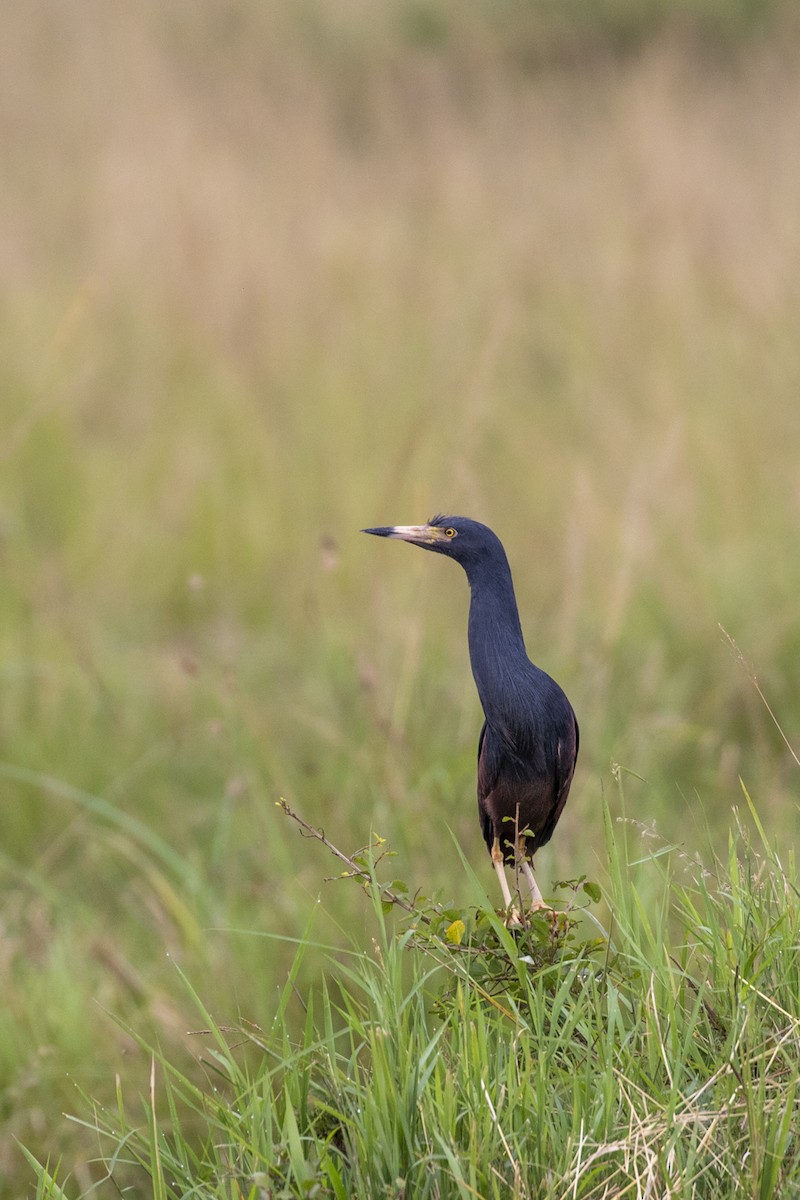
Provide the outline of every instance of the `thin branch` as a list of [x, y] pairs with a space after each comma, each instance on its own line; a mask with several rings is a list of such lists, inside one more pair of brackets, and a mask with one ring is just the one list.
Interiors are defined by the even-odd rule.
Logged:
[[352, 858], [340, 850], [328, 839], [323, 830], [312, 826], [290, 807], [282, 796], [275, 804], [290, 818], [298, 824], [303, 832], [302, 836], [313, 838], [321, 842], [328, 851], [348, 866], [350, 876], [362, 878], [365, 883], [378, 886], [382, 899], [402, 908], [427, 924], [431, 924], [430, 918], [418, 911], [412, 903], [389, 888], [378, 883], [368, 871], [362, 867]]

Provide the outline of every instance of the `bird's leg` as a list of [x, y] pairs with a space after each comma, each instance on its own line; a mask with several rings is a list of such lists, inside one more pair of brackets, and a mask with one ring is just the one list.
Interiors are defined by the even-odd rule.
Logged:
[[526, 859], [522, 859], [522, 870], [529, 888], [530, 902], [531, 911], [536, 911], [544, 909], [548, 907], [544, 901], [535, 879], [533, 871], [530, 862]]
[[522, 835], [518, 837], [515, 848], [515, 855], [516, 863], [521, 869], [528, 887], [531, 912], [547, 908], [535, 879], [531, 862], [527, 854], [526, 836]]
[[495, 870], [497, 874], [503, 896], [505, 908], [508, 914], [506, 924], [510, 926], [521, 925], [521, 920], [519, 912], [513, 902], [507, 879], [505, 873], [503, 855], [498, 837], [495, 837], [491, 852], [491, 856]]

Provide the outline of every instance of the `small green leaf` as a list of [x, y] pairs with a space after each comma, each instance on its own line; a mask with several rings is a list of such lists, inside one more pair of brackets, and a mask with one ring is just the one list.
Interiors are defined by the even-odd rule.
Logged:
[[587, 880], [583, 884], [583, 889], [593, 902], [598, 903], [601, 898], [601, 888], [595, 883]]

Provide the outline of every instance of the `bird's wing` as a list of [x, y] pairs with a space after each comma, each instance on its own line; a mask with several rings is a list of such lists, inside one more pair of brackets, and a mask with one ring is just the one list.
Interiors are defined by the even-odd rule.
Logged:
[[491, 751], [490, 745], [486, 738], [488, 724], [485, 720], [479, 735], [478, 748], [478, 802], [479, 818], [484, 838], [489, 849], [493, 849], [494, 833], [492, 820], [483, 803], [484, 799], [493, 789], [497, 781], [499, 770], [499, 760]]
[[573, 712], [572, 717], [572, 730], [564, 737], [559, 737], [556, 746], [554, 789], [555, 799], [552, 809], [537, 841], [538, 845], [544, 845], [550, 839], [568, 798], [576, 763], [579, 744], [579, 727]]

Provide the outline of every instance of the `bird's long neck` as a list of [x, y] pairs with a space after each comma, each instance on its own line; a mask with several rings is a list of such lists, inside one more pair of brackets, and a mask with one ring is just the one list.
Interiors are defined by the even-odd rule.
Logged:
[[510, 568], [505, 553], [501, 552], [467, 570], [471, 591], [468, 636], [471, 665], [480, 699], [487, 719], [499, 726], [507, 726], [514, 708], [513, 700], [520, 672], [529, 668]]

